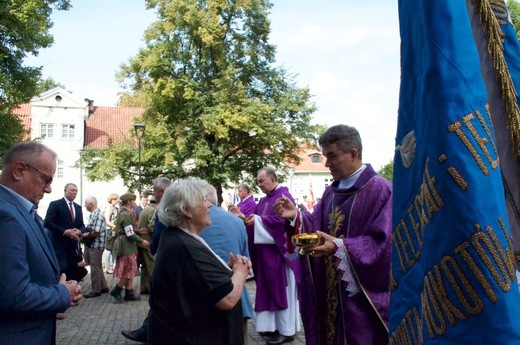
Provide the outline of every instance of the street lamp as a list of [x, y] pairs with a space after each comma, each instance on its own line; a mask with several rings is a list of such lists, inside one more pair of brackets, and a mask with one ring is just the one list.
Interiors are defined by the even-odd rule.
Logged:
[[144, 135], [145, 129], [146, 127], [144, 123], [134, 123], [134, 126], [135, 134], [138, 140], [138, 186], [139, 198], [141, 195], [141, 140]]

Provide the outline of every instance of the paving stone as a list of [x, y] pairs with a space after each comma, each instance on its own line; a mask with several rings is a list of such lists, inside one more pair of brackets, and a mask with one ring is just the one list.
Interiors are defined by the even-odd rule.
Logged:
[[[128, 340], [121, 335], [121, 330], [134, 329], [140, 327], [148, 312], [148, 295], [141, 296], [141, 301], [114, 303], [114, 299], [107, 294], [103, 294], [98, 298], [82, 299], [76, 307], [71, 307], [64, 313], [65, 317], [63, 320], [57, 320], [57, 345], [97, 345], [114, 344], [118, 345], [129, 344], [140, 344]], [[254, 329], [254, 319], [248, 321], [249, 345], [265, 345], [265, 340]], [[286, 344], [299, 345], [306, 344], [302, 327], [302, 331], [297, 333], [293, 342]], [[89, 273], [81, 283], [82, 289], [84, 294], [91, 292]], [[253, 280], [246, 283], [246, 287], [254, 303], [256, 286]], [[105, 274], [110, 290], [116, 285], [117, 281], [112, 275]], [[139, 276], [134, 281], [134, 291], [139, 291]]]

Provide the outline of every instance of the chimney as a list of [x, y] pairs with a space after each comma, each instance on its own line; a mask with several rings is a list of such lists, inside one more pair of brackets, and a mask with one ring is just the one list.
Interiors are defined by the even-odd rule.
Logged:
[[94, 100], [91, 100], [87, 98], [83, 99], [88, 103], [88, 114], [91, 115], [94, 111]]

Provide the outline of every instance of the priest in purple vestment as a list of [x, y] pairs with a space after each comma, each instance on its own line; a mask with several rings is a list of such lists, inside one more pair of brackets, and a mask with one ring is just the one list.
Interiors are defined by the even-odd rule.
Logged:
[[[243, 183], [238, 186], [237, 190], [240, 201], [237, 205], [229, 209], [229, 211], [236, 215], [239, 215], [245, 222], [245, 219], [255, 212], [256, 207], [256, 203], [253, 196], [250, 192], [250, 188], [248, 184]], [[255, 261], [254, 254], [254, 250], [253, 235], [254, 227], [247, 227], [246, 230], [248, 234], [248, 250], [250, 254], [251, 261]]]
[[254, 213], [256, 207], [256, 203], [253, 196], [250, 192], [250, 188], [247, 184], [243, 183], [237, 187], [238, 194], [240, 201], [236, 206], [245, 217], [247, 217], [253, 213]]
[[309, 255], [301, 255], [302, 273], [300, 306], [307, 344], [336, 344], [363, 345], [388, 344], [388, 320], [392, 227], [391, 223], [392, 191], [391, 183], [376, 173], [370, 165], [362, 163], [362, 145], [360, 135], [355, 128], [344, 125], [330, 127], [320, 138], [319, 143], [334, 181], [325, 191], [320, 201], [314, 208], [314, 212], [300, 211], [287, 198], [280, 198], [275, 205], [275, 213], [289, 220], [298, 232], [316, 232], [324, 239], [324, 243], [306, 250]]
[[288, 250], [289, 239], [285, 229], [285, 219], [275, 214], [273, 207], [275, 202], [283, 196], [294, 203], [294, 201], [287, 188], [278, 184], [276, 173], [272, 168], [263, 168], [258, 171], [257, 178], [257, 183], [262, 192], [266, 194], [258, 203], [253, 214], [246, 218], [246, 224], [249, 228], [248, 235], [253, 237], [248, 239], [253, 244], [251, 256], [257, 287], [256, 291], [255, 310], [256, 331], [266, 336], [267, 344], [279, 344], [292, 340], [296, 332], [300, 330], [300, 318], [297, 288], [300, 278], [298, 254], [292, 250]]

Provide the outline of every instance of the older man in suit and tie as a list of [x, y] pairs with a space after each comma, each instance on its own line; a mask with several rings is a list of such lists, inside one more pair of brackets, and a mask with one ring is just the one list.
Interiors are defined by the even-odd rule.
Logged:
[[51, 233], [51, 239], [59, 264], [61, 273], [65, 273], [69, 278], [80, 281], [87, 273], [87, 270], [83, 267], [81, 250], [79, 245], [79, 241], [85, 228], [81, 206], [74, 202], [77, 195], [78, 189], [76, 185], [72, 183], [67, 183], [64, 188], [64, 197], [60, 199], [53, 201], [49, 204], [44, 224], [46, 229]]
[[82, 296], [80, 287], [76, 281], [66, 281], [65, 275], [60, 275], [60, 269], [50, 241], [35, 210], [45, 193], [50, 193], [52, 180], [56, 167], [56, 153], [38, 142], [23, 142], [15, 145], [6, 154], [2, 162], [2, 174], [0, 178], [0, 249], [0, 330], [0, 344], [55, 344], [56, 314], [65, 311], [70, 305], [74, 305]]

